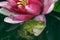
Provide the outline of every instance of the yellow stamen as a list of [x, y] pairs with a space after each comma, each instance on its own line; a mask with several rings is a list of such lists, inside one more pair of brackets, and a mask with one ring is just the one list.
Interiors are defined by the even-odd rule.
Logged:
[[18, 0], [21, 1], [23, 0]]
[[19, 0], [19, 2], [17, 2], [18, 6], [19, 7], [23, 5], [24, 7], [27, 3], [27, 0]]
[[18, 5], [18, 7], [21, 7], [23, 5]]
[[22, 3], [20, 2], [17, 3], [18, 5]]

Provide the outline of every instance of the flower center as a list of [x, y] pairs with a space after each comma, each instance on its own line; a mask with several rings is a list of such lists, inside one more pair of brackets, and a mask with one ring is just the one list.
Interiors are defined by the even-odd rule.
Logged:
[[27, 4], [27, 0], [19, 0], [17, 3], [18, 7], [25, 6]]

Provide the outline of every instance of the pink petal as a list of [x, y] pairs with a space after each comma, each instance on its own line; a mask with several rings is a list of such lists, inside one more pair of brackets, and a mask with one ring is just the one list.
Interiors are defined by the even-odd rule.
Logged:
[[13, 2], [13, 1], [17, 2], [19, 0], [6, 0], [9, 2]]
[[44, 9], [42, 14], [47, 14], [47, 12], [49, 8], [52, 4], [53, 2], [54, 4], [54, 0], [45, 0], [44, 3]]
[[36, 15], [40, 14], [41, 10], [40, 6], [36, 4], [32, 4], [25, 6], [26, 10], [31, 13], [31, 14]]
[[11, 7], [8, 2], [0, 2], [0, 6], [11, 11], [12, 11]]
[[39, 4], [41, 7], [43, 3], [41, 2], [44, 0], [28, 0], [28, 4]]
[[12, 15], [11, 18], [22, 21], [26, 21], [32, 18], [33, 16], [33, 15], [21, 14], [14, 14], [16, 15]]
[[8, 2], [4, 1], [5, 2], [0, 2], [0, 6], [2, 7], [6, 5]]
[[9, 17], [6, 17], [4, 20], [5, 22], [15, 24], [24, 22], [25, 21], [14, 20]]
[[38, 21], [42, 21], [45, 25], [46, 24], [46, 20], [44, 15], [39, 15], [34, 18], [34, 19]]
[[51, 12], [54, 8], [54, 4], [56, 3], [53, 3], [49, 8], [46, 13], [47, 14]]
[[7, 0], [11, 6], [16, 6], [17, 5], [17, 1], [19, 0]]

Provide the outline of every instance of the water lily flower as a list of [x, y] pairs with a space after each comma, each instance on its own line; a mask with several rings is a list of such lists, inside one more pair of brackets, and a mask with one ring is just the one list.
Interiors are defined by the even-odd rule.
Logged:
[[[9, 23], [15, 24], [15, 23], [20, 23], [20, 22], [23, 22], [29, 20], [34, 17], [37, 16], [36, 18], [38, 18], [39, 15], [44, 15], [44, 14], [48, 14], [49, 12], [51, 12], [52, 9], [53, 9], [54, 6], [54, 4], [56, 0], [7, 0], [2, 2], [0, 2], [0, 5], [2, 8], [0, 9], [0, 13], [1, 13], [7, 16], [9, 16], [4, 19], [4, 21]], [[3, 11], [5, 11], [3, 12]], [[38, 15], [38, 16], [37, 15]], [[40, 19], [41, 19], [41, 18]]]

